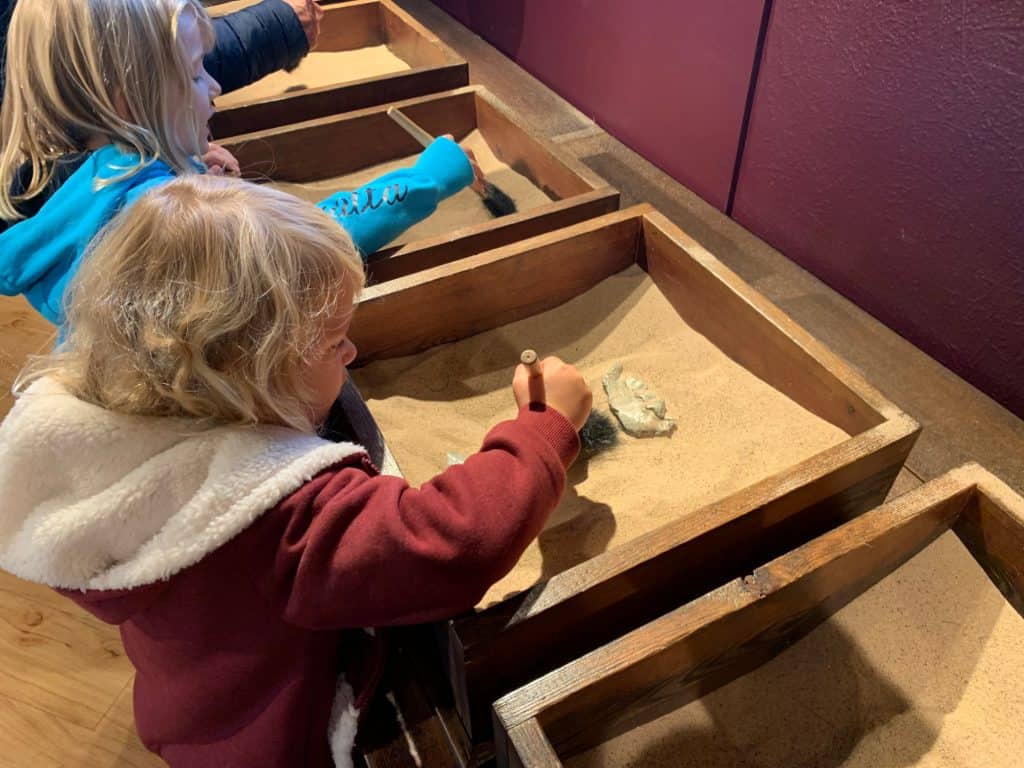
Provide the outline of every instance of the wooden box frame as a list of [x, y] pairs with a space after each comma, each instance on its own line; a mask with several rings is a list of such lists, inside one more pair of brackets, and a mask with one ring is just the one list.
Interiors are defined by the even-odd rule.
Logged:
[[1024, 500], [993, 475], [974, 463], [954, 470], [846, 524], [705, 595], [498, 700], [494, 706], [497, 766], [522, 766], [552, 768], [563, 765], [559, 756], [579, 752], [654, 716], [685, 705], [767, 661], [894, 570], [951, 526], [1017, 611], [1024, 614]]
[[367, 78], [255, 100], [218, 110], [211, 121], [211, 128], [218, 141], [225, 137], [290, 124], [460, 87], [469, 83], [468, 64], [418, 21], [389, 0], [353, 0], [325, 6], [317, 50], [351, 50], [386, 43], [399, 56], [412, 65], [410, 70]]
[[[618, 209], [619, 193], [579, 161], [520, 124], [510, 111], [484, 88], [473, 86], [399, 102], [396, 106], [435, 136], [449, 133], [458, 140], [479, 128], [499, 159], [525, 175], [555, 199], [541, 206], [433, 237], [382, 250], [371, 256], [368, 271], [371, 282], [390, 280], [566, 226]], [[387, 107], [377, 107], [342, 115], [234, 137], [222, 143], [238, 158], [244, 174], [300, 183], [337, 176], [423, 151], [419, 145], [387, 115]], [[345, 151], [325, 152], [323, 147], [343, 147]]]
[[362, 362], [414, 353], [527, 317], [560, 304], [635, 262], [645, 269], [683, 318], [734, 360], [812, 412], [844, 429], [851, 438], [794, 466], [557, 575], [511, 599], [455, 619], [437, 629], [457, 710], [475, 745], [485, 742], [491, 729], [490, 706], [497, 697], [761, 565], [883, 502], [918, 435], [919, 425], [870, 386], [859, 375], [649, 205], [642, 205], [372, 287], [363, 292], [351, 332]]

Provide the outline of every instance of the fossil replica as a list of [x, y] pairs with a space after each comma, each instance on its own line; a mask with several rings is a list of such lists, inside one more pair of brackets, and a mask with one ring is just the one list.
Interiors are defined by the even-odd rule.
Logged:
[[632, 376], [623, 376], [622, 365], [616, 364], [602, 377], [603, 385], [608, 397], [610, 407], [627, 433], [636, 437], [645, 437], [670, 434], [677, 426], [674, 420], [666, 417], [665, 401], [648, 391], [644, 382]]

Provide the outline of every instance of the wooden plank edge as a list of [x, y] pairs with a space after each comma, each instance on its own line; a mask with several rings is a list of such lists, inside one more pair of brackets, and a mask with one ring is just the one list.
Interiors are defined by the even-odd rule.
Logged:
[[[618, 206], [619, 192], [611, 187], [606, 187], [561, 200], [556, 200], [540, 207], [454, 230], [446, 234], [420, 240], [391, 249], [385, 249], [372, 254], [366, 266], [374, 286], [468, 257], [472, 255], [523, 240], [523, 237], [515, 237], [514, 231], [538, 227], [543, 231], [532, 233], [527, 237], [536, 237], [580, 222], [552, 227], [544, 227], [544, 220], [566, 216], [579, 209], [579, 220], [587, 220], [615, 211]], [[473, 241], [491, 237], [510, 229], [507, 243], [480, 249], [474, 247]]]
[[[377, 359], [400, 357], [459, 340], [543, 312], [565, 303], [612, 275], [620, 272], [635, 262], [639, 238], [639, 219], [628, 217], [609, 226], [582, 233], [578, 239], [567, 241], [558, 239], [558, 232], [538, 236], [545, 243], [512, 259], [502, 247], [366, 289], [358, 303], [350, 336], [358, 351], [356, 366]], [[459, 307], [457, 312], [437, 313], [437, 306]], [[396, 299], [392, 294], [397, 285], [403, 290]]]
[[966, 510], [954, 526], [957, 536], [1007, 601], [1020, 615], [1024, 618], [1024, 499], [1000, 479], [977, 464], [970, 464], [955, 470], [977, 484], [976, 503]]
[[433, 32], [405, 10], [391, 0], [380, 0], [381, 8], [403, 22], [406, 26], [412, 29], [421, 37], [443, 52], [450, 62], [468, 64], [465, 59]]
[[[882, 504], [916, 437], [916, 431], [900, 437], [893, 432], [899, 425], [885, 424], [875, 429], [880, 448], [861, 447], [866, 452], [859, 461], [840, 465], [818, 479], [797, 485], [791, 492], [777, 497], [740, 492], [686, 517], [555, 576], [516, 597], [478, 613], [451, 620], [448, 634], [457, 640], [464, 669], [449, 681], [458, 695], [459, 713], [474, 738], [485, 738], [482, 729], [492, 727], [486, 709], [495, 698], [615, 638], [620, 632], [636, 627], [739, 576], [743, 569], [752, 569]], [[568, 623], [578, 629], [554, 648], [516, 663], [513, 650], [564, 629]], [[658, 586], [667, 583], [686, 585], [669, 593]], [[725, 552], [734, 552], [727, 568], [719, 564]], [[710, 555], [713, 564], [707, 569], [693, 572]], [[776, 478], [784, 484], [793, 483], [793, 478], [784, 474]], [[728, 539], [739, 535], [744, 538], [734, 547]]]
[[[622, 574], [654, 557], [665, 554], [716, 528], [720, 528], [741, 517], [775, 504], [771, 519], [778, 519], [830, 496], [855, 483], [855, 475], [871, 475], [892, 467], [902, 466], [916, 439], [920, 427], [912, 419], [904, 418], [885, 423], [838, 445], [785, 471], [778, 473], [620, 546], [554, 576], [530, 589], [537, 592], [535, 598], [524, 602], [523, 609], [507, 621], [506, 628], [554, 610], [565, 600]], [[571, 590], [561, 587], [571, 581]], [[891, 454], [882, 453], [888, 448]]]
[[[498, 699], [493, 708], [499, 766], [509, 765], [507, 734], [532, 718], [549, 727], [577, 694], [599, 685], [612, 688], [635, 670], [642, 671], [641, 685], [656, 686], [667, 662], [672, 662], [691, 687], [714, 668], [715, 658], [695, 659], [687, 644], [699, 639], [705, 649], [731, 642], [738, 651], [752, 644], [773, 626], [807, 616], [816, 624], [828, 616], [817, 610], [832, 593], [808, 588], [811, 582], [834, 580], [840, 585], [835, 591], [846, 591], [845, 584], [855, 584], [854, 594], [844, 594], [844, 605], [918, 552], [949, 527], [970, 503], [975, 480], [953, 471], [938, 478], [755, 570], [749, 577], [736, 580]], [[764, 624], [740, 633], [737, 625], [752, 614]], [[718, 685], [737, 675], [718, 676]], [[587, 729], [595, 722], [584, 715]], [[768, 659], [758, 656], [758, 665]]]
[[282, 133], [300, 132], [304, 129], [320, 127], [338, 122], [352, 121], [380, 113], [386, 113], [388, 108], [393, 107], [405, 110], [423, 103], [444, 101], [474, 94], [481, 86], [467, 85], [459, 87], [392, 102], [384, 105], [372, 105], [367, 107], [303, 121], [299, 121], [276, 127], [231, 135], [220, 142], [226, 146], [264, 139]]
[[717, 276], [767, 320], [786, 332], [809, 356], [823, 362], [830, 370], [841, 371], [843, 382], [883, 418], [889, 420], [907, 416], [902, 410], [866, 381], [864, 377], [749, 284], [663, 214], [655, 210], [645, 215], [645, 219], [659, 230], [706, 269]]
[[[466, 67], [465, 62], [450, 62], [443, 65], [413, 67], [409, 69], [362, 78], [295, 91], [286, 92], [276, 96], [262, 97], [216, 110], [214, 120], [220, 114], [228, 115], [244, 110], [257, 108], [270, 109], [285, 102], [294, 104], [313, 99], [319, 96], [336, 92], [340, 93], [348, 89], [354, 90], [363, 87], [379, 86], [385, 83], [398, 82], [428, 73], [443, 73], [451, 71], [456, 72]], [[285, 127], [293, 127], [309, 120], [296, 123], [290, 123]], [[340, 114], [348, 116], [352, 112], [346, 111]]]
[[458, 272], [470, 272], [542, 247], [569, 241], [591, 232], [632, 219], [639, 220], [642, 215], [652, 209], [647, 203], [634, 206], [555, 231], [544, 233], [494, 249], [470, 256], [459, 261], [457, 265], [443, 265], [381, 284], [367, 287], [361, 295], [360, 302], [387, 298], [411, 287], [446, 279]]
[[514, 111], [502, 100], [484, 86], [479, 86], [478, 96], [492, 109], [507, 121], [515, 125], [532, 140], [541, 146], [561, 164], [586, 183], [591, 189], [610, 188], [610, 184], [577, 157], [530, 126], [523, 125]]
[[[562, 763], [537, 719], [532, 718], [513, 728], [507, 733], [508, 745], [504, 758], [511, 768], [559, 768]], [[499, 766], [503, 758], [496, 755]]]

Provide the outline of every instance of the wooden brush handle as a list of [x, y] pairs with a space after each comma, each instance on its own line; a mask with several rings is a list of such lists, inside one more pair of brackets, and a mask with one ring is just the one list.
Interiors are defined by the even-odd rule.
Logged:
[[542, 372], [540, 360], [536, 352], [532, 349], [526, 349], [521, 353], [520, 358], [521, 363], [525, 365], [529, 370], [531, 376], [539, 376]]
[[390, 117], [411, 136], [425, 148], [429, 146], [434, 141], [434, 137], [413, 121], [398, 109], [394, 107], [390, 107], [387, 111], [388, 116]]
[[[397, 108], [393, 107], [388, 107], [387, 113], [394, 121], [425, 148], [429, 146], [434, 141], [434, 137], [413, 121]], [[482, 198], [486, 198], [490, 194], [483, 183], [481, 179], [475, 179], [470, 188]]]

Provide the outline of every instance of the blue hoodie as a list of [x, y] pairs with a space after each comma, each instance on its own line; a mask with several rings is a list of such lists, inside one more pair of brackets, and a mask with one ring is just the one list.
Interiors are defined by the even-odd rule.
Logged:
[[413, 167], [393, 171], [354, 191], [338, 192], [317, 204], [320, 208], [338, 220], [365, 256], [377, 251], [410, 227], [429, 217], [443, 200], [455, 194], [473, 182], [474, 176], [468, 157], [458, 144], [448, 138], [438, 138], [420, 155]]
[[[90, 241], [109, 220], [149, 189], [175, 178], [172, 168], [155, 160], [127, 178], [98, 188], [95, 181], [117, 177], [136, 164], [138, 157], [110, 145], [92, 153], [31, 218], [16, 222], [0, 234], [0, 295], [23, 295], [49, 321], [59, 326], [64, 322], [63, 295]], [[336, 193], [318, 205], [346, 229], [364, 257], [397, 237], [401, 232], [432, 214], [440, 202], [473, 182], [473, 170], [464, 152], [452, 140], [440, 138], [424, 151], [412, 168], [396, 170], [356, 190]]]

